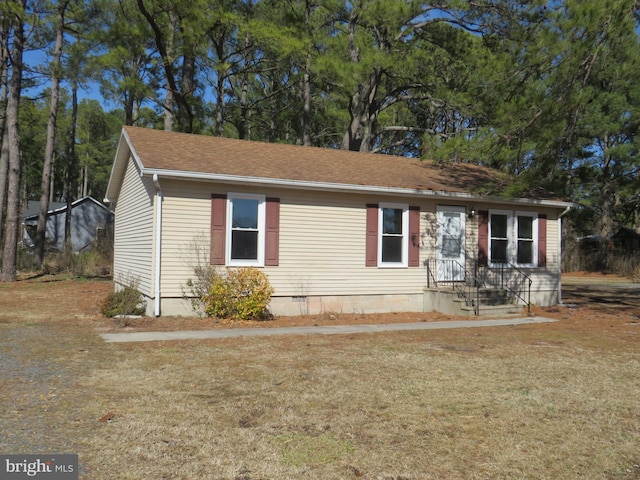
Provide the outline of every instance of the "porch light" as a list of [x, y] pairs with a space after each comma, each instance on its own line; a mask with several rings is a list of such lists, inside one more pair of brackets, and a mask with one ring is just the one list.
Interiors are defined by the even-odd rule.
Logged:
[[472, 206], [469, 213], [469, 218], [474, 218], [476, 214], [476, 210], [475, 207]]

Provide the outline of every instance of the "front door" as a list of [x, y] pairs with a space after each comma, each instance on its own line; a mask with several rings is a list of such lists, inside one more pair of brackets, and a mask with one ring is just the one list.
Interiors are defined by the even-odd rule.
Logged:
[[465, 265], [465, 207], [451, 206], [437, 206], [437, 281], [465, 281], [465, 274], [463, 266]]

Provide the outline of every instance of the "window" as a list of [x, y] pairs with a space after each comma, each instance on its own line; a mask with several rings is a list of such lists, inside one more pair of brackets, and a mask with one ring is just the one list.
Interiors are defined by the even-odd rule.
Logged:
[[538, 223], [537, 214], [529, 212], [490, 211], [489, 216], [489, 258], [490, 264], [511, 263], [518, 266], [533, 267], [537, 265], [538, 259]]
[[279, 240], [280, 202], [279, 198], [247, 194], [234, 194], [214, 193], [211, 197], [211, 232], [210, 259], [211, 265], [252, 266], [279, 266]]
[[228, 199], [227, 231], [228, 233], [227, 264], [239, 266], [259, 266], [264, 265], [264, 241], [265, 219], [265, 197], [260, 195], [238, 194], [229, 194]]
[[408, 214], [409, 210], [407, 205], [381, 204], [379, 208], [379, 230], [380, 234], [379, 249], [379, 266], [407, 266], [408, 240]]
[[516, 263], [531, 265], [534, 263], [534, 238], [533, 234], [534, 226], [534, 220], [532, 216], [528, 215], [517, 215], [516, 218], [517, 225], [516, 229], [517, 235], [517, 242]]
[[509, 261], [508, 249], [509, 239], [509, 215], [500, 213], [492, 213], [490, 217], [490, 261], [492, 264], [499, 263], [505, 263]]

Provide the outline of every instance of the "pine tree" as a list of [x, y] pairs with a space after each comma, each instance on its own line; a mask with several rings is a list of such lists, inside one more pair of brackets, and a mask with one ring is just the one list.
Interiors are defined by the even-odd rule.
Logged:
[[6, 115], [7, 140], [9, 160], [8, 169], [7, 206], [3, 254], [2, 259], [2, 271], [0, 280], [4, 282], [12, 282], [17, 280], [16, 272], [17, 250], [20, 210], [19, 194], [21, 169], [19, 125], [18, 119], [19, 113], [24, 49], [25, 45], [25, 21], [27, 0], [10, 0], [8, 13], [12, 21], [12, 44], [10, 57], [11, 61], [11, 74]]

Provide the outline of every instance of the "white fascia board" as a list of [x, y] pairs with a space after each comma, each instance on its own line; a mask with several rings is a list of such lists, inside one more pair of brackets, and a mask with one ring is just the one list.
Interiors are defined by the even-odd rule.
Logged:
[[[119, 158], [123, 155], [124, 146], [127, 145], [127, 151], [129, 148], [128, 143], [125, 138], [126, 133], [123, 128], [118, 142], [110, 175], [106, 190], [105, 195], [104, 201], [108, 203], [112, 203], [113, 197], [118, 195], [111, 191], [115, 188], [116, 176], [118, 176], [117, 167]], [[123, 138], [125, 140], [123, 143]]]
[[203, 173], [160, 169], [142, 169], [141, 175], [157, 176], [167, 178], [214, 182], [294, 189], [350, 193], [373, 194], [398, 197], [410, 197], [444, 199], [466, 201], [484, 201], [499, 204], [514, 204], [535, 205], [559, 208], [565, 208], [573, 204], [568, 202], [549, 200], [539, 200], [523, 198], [509, 199], [483, 196], [464, 192], [451, 192], [390, 187], [306, 181], [272, 178]]
[[142, 177], [143, 173], [143, 165], [125, 129], [123, 127], [114, 158], [114, 162], [107, 187], [104, 201], [107, 203], [113, 203], [118, 196], [121, 184], [129, 158], [133, 158], [135, 164]]

